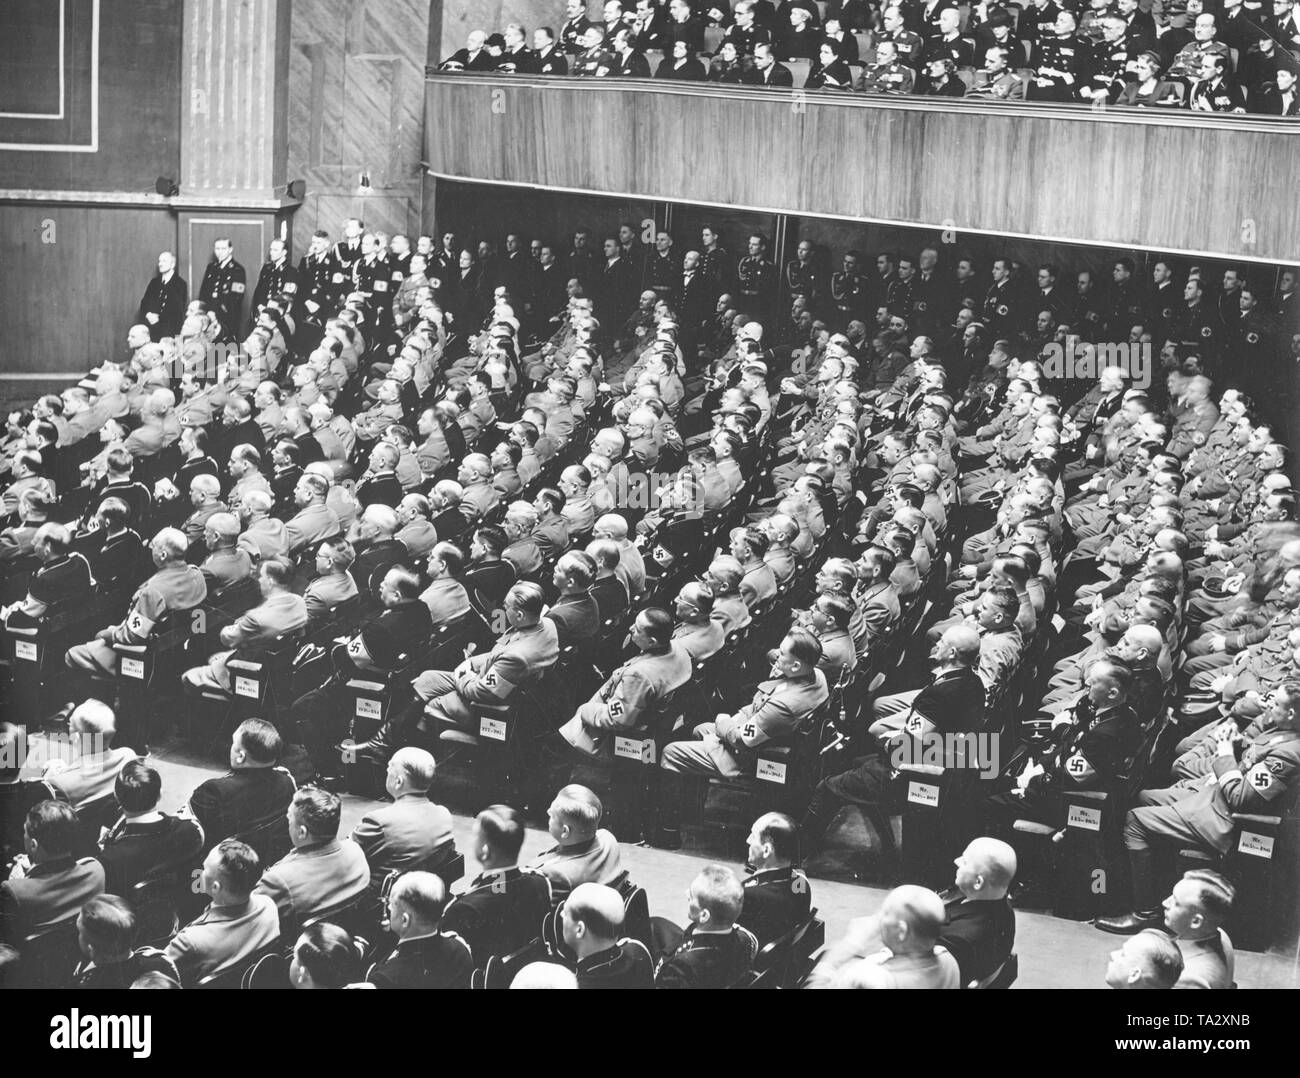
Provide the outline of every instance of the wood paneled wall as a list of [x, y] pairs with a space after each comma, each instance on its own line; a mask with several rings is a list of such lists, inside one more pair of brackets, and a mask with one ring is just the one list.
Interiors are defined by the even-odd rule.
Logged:
[[1300, 202], [1291, 193], [1296, 143], [1294, 128], [1236, 117], [1219, 119], [1066, 109], [998, 108], [986, 103], [860, 98], [674, 86], [434, 75], [427, 82], [426, 137], [429, 166], [439, 175], [757, 208], [1057, 239], [1287, 261], [1300, 249]]
[[0, 369], [4, 374], [38, 372], [79, 372], [96, 365], [121, 346], [149, 279], [155, 273], [157, 253], [176, 247], [176, 220], [167, 207], [126, 207], [39, 203], [0, 204], [0, 250], [5, 268], [3, 309], [6, 331], [0, 335]]
[[[430, 0], [294, 0], [290, 33], [288, 153], [288, 179], [305, 179], [308, 195], [293, 219], [294, 252], [304, 252], [312, 231], [321, 227], [337, 238], [346, 217], [358, 216], [371, 228], [405, 232], [419, 228], [423, 173], [421, 162], [424, 102], [423, 74], [427, 56], [431, 14]], [[370, 180], [370, 190], [361, 190], [359, 180], [364, 172]]]
[[[0, 150], [0, 189], [152, 192], [157, 176], [176, 177], [179, 169], [182, 6], [177, 0], [102, 0], [98, 5], [98, 150], [94, 152], [58, 152], [39, 149]], [[58, 64], [13, 65], [10, 74], [51, 83], [57, 98]], [[21, 33], [0, 29], [1, 66], [22, 55], [26, 45]], [[70, 9], [69, 34], [92, 34], [91, 4], [83, 2]], [[88, 134], [79, 128], [75, 133], [34, 133], [42, 143], [59, 143]], [[12, 119], [0, 121], [0, 144], [15, 140]], [[74, 86], [81, 72], [69, 71], [68, 91], [89, 96], [91, 88]], [[47, 0], [42, 17], [58, 22], [58, 3]], [[70, 61], [80, 55], [73, 40]]]

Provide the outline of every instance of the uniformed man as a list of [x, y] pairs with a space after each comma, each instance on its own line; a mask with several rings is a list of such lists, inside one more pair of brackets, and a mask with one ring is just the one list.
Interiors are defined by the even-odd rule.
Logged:
[[559, 731], [569, 746], [588, 755], [611, 756], [614, 751], [612, 734], [635, 727], [655, 718], [667, 697], [690, 680], [692, 672], [691, 658], [674, 640], [672, 616], [662, 609], [650, 607], [638, 614], [630, 636], [639, 653], [621, 665]]
[[1066, 9], [1057, 15], [1053, 28], [1053, 35], [1042, 39], [1037, 44], [1034, 57], [1035, 76], [1028, 88], [1027, 99], [1066, 102], [1077, 100], [1083, 68], [1083, 44], [1075, 34], [1077, 18]]
[[688, 891], [690, 925], [680, 934], [671, 926], [655, 975], [656, 987], [668, 989], [723, 989], [733, 987], [749, 971], [759, 946], [752, 933], [737, 924], [744, 898], [742, 886], [732, 870], [720, 865], [706, 865], [697, 876]]
[[1272, 813], [1294, 787], [1300, 772], [1300, 681], [1285, 680], [1263, 699], [1265, 710], [1257, 732], [1248, 742], [1234, 724], [1222, 724], [1214, 732], [1215, 748], [1209, 774], [1182, 779], [1169, 788], [1143, 791], [1138, 797], [1138, 807], [1129, 810], [1123, 834], [1132, 874], [1134, 912], [1120, 917], [1098, 919], [1097, 926], [1105, 931], [1128, 934], [1163, 925], [1153, 867], [1156, 847], [1192, 846], [1223, 854], [1230, 848], [1238, 830], [1232, 818], [1235, 813], [1258, 814]]
[[573, 889], [561, 907], [561, 934], [565, 945], [576, 959], [575, 971], [579, 989], [645, 989], [654, 987], [654, 963], [645, 945], [638, 940], [624, 936], [625, 906], [620, 894], [611, 887], [596, 883], [582, 883]]
[[253, 295], [253, 312], [259, 311], [268, 300], [282, 293], [286, 293], [296, 298], [299, 287], [298, 274], [287, 258], [287, 246], [283, 240], [277, 238], [271, 242], [268, 248], [268, 259], [262, 268]]
[[843, 257], [841, 270], [831, 274], [830, 283], [830, 296], [842, 320], [846, 322], [861, 317], [866, 305], [866, 286], [860, 271], [861, 263], [861, 254], [855, 250], [849, 250]]
[[165, 337], [173, 337], [179, 332], [188, 302], [188, 285], [176, 271], [176, 259], [173, 253], [166, 251], [159, 254], [157, 275], [150, 280], [140, 304], [137, 321], [148, 326], [151, 339], [156, 342]]
[[1246, 95], [1244, 89], [1228, 79], [1229, 60], [1220, 54], [1208, 53], [1202, 59], [1199, 74], [1190, 91], [1188, 107], [1193, 111], [1222, 112], [1241, 114], [1246, 112]]
[[743, 297], [741, 303], [749, 308], [749, 314], [754, 315], [760, 312], [766, 313], [774, 302], [776, 294], [777, 274], [775, 266], [765, 258], [766, 240], [762, 235], [755, 233], [748, 237], [748, 255], [738, 263], [736, 270], [738, 296]]
[[1010, 261], [1006, 258], [998, 258], [993, 263], [991, 273], [993, 282], [985, 296], [983, 304], [983, 321], [993, 338], [1014, 338], [1023, 317], [1018, 298], [1011, 283]]
[[714, 302], [731, 288], [733, 280], [733, 267], [729, 253], [721, 244], [721, 235], [716, 225], [706, 224], [701, 227], [701, 253], [700, 270], [705, 280], [710, 282], [711, 289], [710, 302]]
[[587, 77], [607, 76], [613, 73], [618, 63], [613, 56], [605, 47], [605, 32], [600, 26], [589, 25], [581, 37], [582, 49], [574, 56], [571, 74], [576, 76]]
[[246, 282], [245, 268], [233, 258], [233, 245], [229, 238], [221, 237], [214, 242], [212, 259], [208, 264], [201, 285], [198, 297], [216, 315], [225, 341], [237, 340], [242, 324], [242, 315]]
[[916, 76], [915, 71], [900, 60], [896, 45], [892, 40], [886, 39], [881, 41], [877, 47], [874, 61], [864, 69], [861, 84], [861, 92], [868, 93], [904, 95], [913, 93]]
[[519, 868], [518, 861], [525, 835], [523, 822], [516, 810], [504, 805], [492, 805], [479, 813], [476, 819], [471, 850], [483, 870], [471, 883], [468, 890], [451, 901], [443, 912], [441, 931], [455, 933], [469, 943], [475, 965], [481, 968], [490, 958], [515, 952], [536, 938], [541, 924], [552, 908], [551, 889], [545, 876]]
[[803, 629], [794, 629], [783, 639], [770, 679], [760, 684], [751, 702], [733, 715], [719, 714], [714, 721], [696, 726], [694, 733], [699, 740], [673, 742], [663, 752], [657, 801], [658, 830], [653, 839], [656, 846], [673, 849], [680, 845], [679, 823], [681, 802], [680, 775], [737, 777], [756, 757], [758, 748], [771, 741], [787, 738], [796, 733], [829, 696], [825, 676], [816, 668], [821, 658], [821, 645], [815, 635]]
[[583, 51], [582, 39], [587, 30], [593, 25], [588, 18], [585, 0], [566, 0], [566, 19], [560, 30], [560, 45], [563, 51], [575, 56]]
[[919, 66], [924, 42], [920, 34], [906, 28], [904, 16], [900, 7], [895, 4], [886, 8], [883, 14], [883, 36], [876, 49], [887, 41], [894, 46], [896, 61], [914, 70]]
[[986, 51], [984, 67], [975, 72], [973, 82], [968, 92], [968, 96], [994, 100], [1023, 100], [1025, 96], [1025, 81], [1018, 73], [1010, 69], [1010, 53], [1005, 47], [995, 46]]
[[770, 812], [758, 817], [748, 835], [748, 858], [746, 866], [750, 873], [742, 883], [744, 899], [738, 923], [753, 933], [762, 947], [800, 927], [809, 919], [811, 908], [811, 889], [806, 876], [795, 866], [799, 860], [798, 829], [793, 819], [781, 812]]
[[468, 730], [473, 724], [472, 704], [479, 701], [496, 704], [507, 701], [516, 689], [532, 684], [556, 661], [559, 651], [556, 624], [542, 616], [544, 601], [541, 587], [528, 581], [511, 586], [502, 608], [509, 627], [488, 652], [469, 656], [452, 671], [429, 670], [411, 681], [417, 699], [407, 710], [385, 723], [371, 740], [355, 747], [358, 753], [386, 757], [400, 740], [413, 739], [422, 730], [434, 735], [449, 726]]
[[112, 645], [116, 643], [141, 644], [148, 640], [158, 622], [170, 612], [189, 610], [199, 605], [206, 598], [207, 588], [204, 576], [197, 567], [188, 564], [185, 559], [188, 546], [184, 533], [174, 528], [163, 528], [150, 543], [150, 554], [157, 571], [135, 592], [125, 618], [119, 624], [102, 629], [93, 641], [69, 648], [64, 659], [68, 667], [98, 676], [114, 676], [117, 670], [117, 657]]
[[1137, 282], [1134, 277], [1135, 266], [1132, 259], [1125, 257], [1115, 261], [1112, 271], [1113, 281], [1106, 329], [1111, 339], [1117, 341], [1127, 340], [1133, 326], [1144, 323], [1144, 302]]
[[796, 257], [785, 264], [784, 280], [789, 298], [803, 297], [810, 307], [814, 307], [818, 299], [819, 281], [819, 274], [813, 262], [814, 252], [812, 243], [807, 240], [801, 240], [796, 249]]

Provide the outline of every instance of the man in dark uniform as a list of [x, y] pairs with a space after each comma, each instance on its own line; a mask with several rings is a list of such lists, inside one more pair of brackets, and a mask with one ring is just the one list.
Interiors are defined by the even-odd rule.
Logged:
[[577, 959], [575, 970], [579, 989], [645, 989], [654, 987], [654, 963], [647, 948], [638, 940], [621, 936], [625, 918], [624, 901], [612, 887], [588, 882], [575, 887], [560, 908], [560, 926], [564, 943]]
[[468, 942], [454, 932], [445, 930], [441, 923], [447, 900], [445, 883], [431, 872], [409, 871], [400, 876], [390, 890], [387, 901], [388, 928], [399, 940], [387, 958], [371, 967], [365, 980], [380, 989], [462, 989], [468, 987], [474, 964]]
[[671, 302], [682, 273], [682, 260], [673, 253], [673, 238], [667, 231], [659, 230], [656, 235], [654, 253], [649, 256], [645, 269], [645, 287], [654, 292], [657, 299]]
[[1067, 790], [1118, 790], [1141, 740], [1143, 730], [1128, 700], [1133, 680], [1131, 668], [1119, 660], [1103, 659], [1093, 663], [1086, 676], [1085, 689], [1071, 709], [1060, 713], [1052, 722], [1052, 743], [1040, 759], [1031, 760], [1015, 781], [1015, 788], [991, 798], [988, 807], [1000, 816], [1004, 832], [1009, 833], [1015, 819], [1026, 818], [1054, 826], [1062, 826], [1064, 806], [1060, 796]]
[[742, 908], [744, 890], [731, 869], [718, 865], [706, 865], [697, 876], [689, 889], [689, 926], [680, 934], [673, 925], [656, 925], [664, 938], [655, 978], [656, 987], [668, 989], [725, 989], [733, 986], [748, 973], [757, 950], [757, 940], [749, 931], [736, 923]]
[[776, 294], [777, 274], [775, 266], [764, 257], [766, 242], [764, 237], [755, 233], [748, 237], [748, 255], [738, 263], [736, 271], [738, 296], [744, 297], [739, 301], [751, 316], [766, 315], [774, 302]]
[[556, 41], [554, 32], [550, 26], [543, 26], [534, 31], [534, 51], [532, 61], [535, 73], [545, 75], [568, 75], [568, 62], [564, 51]]
[[1180, 296], [1173, 279], [1173, 268], [1167, 260], [1158, 260], [1153, 264], [1151, 286], [1147, 307], [1147, 325], [1151, 332], [1153, 341], [1159, 346], [1167, 339], [1175, 323], [1181, 303]]
[[706, 281], [710, 282], [711, 290], [709, 300], [712, 304], [718, 296], [731, 288], [733, 277], [733, 269], [729, 253], [721, 244], [721, 236], [716, 226], [706, 223], [701, 230], [701, 240], [702, 244], [700, 269]]
[[297, 272], [298, 289], [295, 297], [307, 317], [321, 326], [328, 315], [338, 287], [333, 279], [336, 272], [341, 276], [338, 265], [332, 256], [328, 234], [321, 229], [313, 233], [308, 252], [300, 260]]
[[992, 338], [1014, 338], [1021, 320], [1019, 301], [1011, 284], [1010, 262], [1004, 257], [994, 260], [991, 273], [993, 281], [986, 294], [983, 304], [983, 320]]
[[204, 781], [189, 795], [189, 812], [203, 829], [205, 852], [227, 838], [238, 838], [253, 847], [262, 861], [272, 863], [287, 852], [291, 844], [283, 820], [296, 788], [293, 778], [279, 763], [283, 749], [283, 741], [273, 725], [260, 719], [247, 719], [236, 728], [231, 738], [229, 757], [230, 770], [226, 774]]
[[475, 965], [482, 968], [489, 958], [513, 953], [538, 936], [542, 922], [552, 906], [550, 883], [544, 875], [519, 869], [518, 861], [525, 834], [523, 823], [515, 809], [502, 805], [492, 805], [480, 812], [476, 819], [472, 849], [483, 870], [472, 882], [468, 891], [454, 898], [444, 912], [441, 924], [443, 932], [454, 932], [469, 944]]
[[1184, 291], [1185, 304], [1180, 313], [1177, 323], [1177, 338], [1180, 344], [1200, 355], [1203, 362], [1213, 364], [1218, 358], [1222, 340], [1222, 325], [1215, 310], [1205, 297], [1202, 281], [1197, 277], [1188, 278]]
[[588, 29], [593, 25], [588, 18], [585, 0], [566, 0], [566, 20], [560, 28], [560, 46], [563, 51], [575, 56], [583, 51], [582, 39]]
[[297, 272], [289, 262], [287, 256], [287, 247], [283, 240], [277, 238], [271, 242], [268, 248], [268, 259], [261, 269], [258, 281], [253, 294], [253, 311], [257, 312], [269, 299], [284, 292], [296, 297], [299, 285]]
[[866, 297], [865, 283], [860, 272], [861, 256], [857, 250], [850, 250], [843, 257], [841, 270], [831, 274], [830, 285], [830, 296], [843, 322], [861, 318], [865, 309]]
[[1074, 15], [1069, 10], [1058, 13], [1052, 35], [1039, 39], [1034, 50], [1033, 64], [1036, 74], [1027, 88], [1026, 99], [1065, 102], [1077, 100], [1083, 65], [1084, 46], [1075, 33], [1077, 23]]
[[900, 314], [912, 325], [914, 298], [913, 292], [915, 273], [915, 263], [910, 255], [903, 255], [898, 258], [896, 279], [889, 285], [886, 295], [886, 304], [892, 313]]
[[998, 970], [1010, 957], [1015, 937], [1015, 913], [1007, 896], [1017, 869], [1016, 852], [1006, 843], [996, 839], [983, 837], [974, 839], [956, 859], [955, 889], [942, 895], [948, 920], [940, 940], [957, 961], [963, 985], [985, 979]]
[[1116, 261], [1112, 268], [1113, 278], [1106, 329], [1112, 341], [1126, 341], [1133, 326], [1144, 322], [1144, 305], [1138, 283], [1134, 278], [1134, 261], [1126, 257]]
[[748, 867], [751, 873], [743, 882], [744, 901], [738, 923], [754, 934], [761, 947], [789, 933], [807, 921], [811, 908], [811, 891], [806, 875], [794, 866], [799, 857], [797, 825], [789, 816], [778, 812], [768, 812], [755, 821], [748, 838]]
[[796, 257], [788, 261], [785, 266], [784, 279], [789, 298], [804, 297], [810, 309], [814, 309], [818, 301], [819, 275], [813, 261], [814, 251], [812, 243], [807, 240], [800, 240], [796, 250]]
[[214, 312], [222, 328], [224, 340], [233, 341], [237, 338], [242, 322], [242, 314], [246, 284], [246, 273], [244, 267], [233, 258], [233, 245], [229, 239], [222, 237], [214, 242], [213, 259], [209, 262], [202, 281], [198, 298]]
[[363, 256], [351, 266], [352, 290], [363, 294], [371, 304], [377, 324], [386, 322], [392, 299], [391, 286], [391, 271], [378, 239], [375, 235], [368, 233], [362, 239]]
[[158, 257], [158, 274], [150, 280], [140, 304], [137, 321], [148, 326], [151, 339], [156, 342], [164, 337], [173, 337], [179, 332], [188, 301], [188, 289], [186, 281], [177, 274], [175, 255], [170, 252], [162, 252]]

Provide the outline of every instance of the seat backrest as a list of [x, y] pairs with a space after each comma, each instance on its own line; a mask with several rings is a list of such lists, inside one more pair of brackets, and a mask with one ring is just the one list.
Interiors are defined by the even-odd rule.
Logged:
[[18, 948], [20, 959], [13, 985], [6, 982], [5, 987], [44, 988], [64, 988], [70, 985], [74, 971], [81, 958], [78, 939], [77, 918], [73, 917], [47, 927], [25, 938]]
[[252, 963], [243, 974], [241, 988], [248, 990], [259, 990], [286, 989], [291, 987], [289, 980], [289, 960], [280, 953], [267, 953]]
[[237, 962], [210, 973], [200, 979], [194, 987], [201, 989], [236, 989], [247, 986], [243, 983], [251, 970], [268, 957], [274, 957], [280, 960], [281, 945], [280, 939], [276, 939]]

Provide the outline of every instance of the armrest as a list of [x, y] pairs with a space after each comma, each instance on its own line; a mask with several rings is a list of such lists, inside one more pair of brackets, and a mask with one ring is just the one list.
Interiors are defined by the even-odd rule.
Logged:
[[379, 693], [384, 691], [387, 687], [387, 681], [377, 681], [358, 679], [348, 680], [346, 684], [349, 689], [365, 692], [374, 693]]
[[242, 671], [250, 673], [259, 673], [265, 668], [265, 663], [260, 661], [232, 658], [226, 661], [226, 666], [230, 669]]
[[1110, 799], [1111, 794], [1105, 791], [1076, 790], [1078, 791], [1066, 791], [1065, 796], [1074, 799], [1090, 801], [1097, 804], [1104, 804]]
[[1237, 825], [1250, 824], [1258, 826], [1280, 827], [1282, 823], [1282, 816], [1237, 813], [1233, 813], [1231, 818]]
[[138, 655], [143, 656], [146, 652], [148, 648], [148, 644], [132, 644], [115, 642], [112, 646], [115, 651], [121, 654]]
[[765, 747], [760, 747], [758, 751], [762, 755], [768, 757], [789, 758], [792, 752], [792, 747], [788, 745], [780, 745], [769, 748]]
[[39, 633], [40, 629], [40, 625], [28, 626], [23, 626], [9, 625], [6, 630], [12, 635], [30, 638], [35, 638]]

